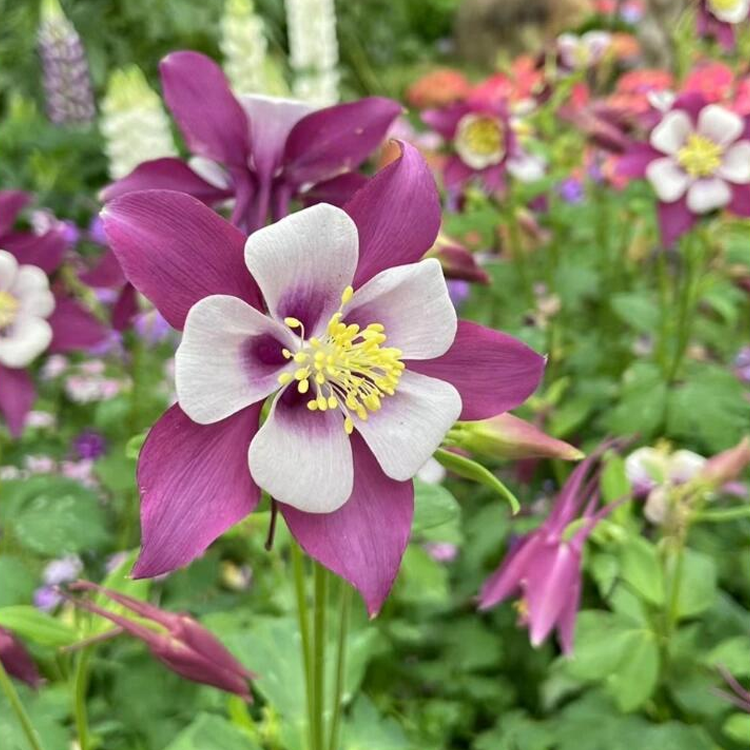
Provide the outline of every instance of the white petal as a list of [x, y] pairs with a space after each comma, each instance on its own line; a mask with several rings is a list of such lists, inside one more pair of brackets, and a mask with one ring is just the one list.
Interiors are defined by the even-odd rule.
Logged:
[[702, 109], [698, 118], [697, 132], [719, 145], [726, 146], [736, 141], [742, 134], [744, 130], [744, 121], [739, 115], [725, 108], [715, 104], [710, 104]]
[[49, 288], [49, 281], [46, 273], [38, 267], [29, 265], [24, 265], [19, 268], [12, 286], [12, 292], [19, 302], [19, 313], [42, 318], [47, 318], [53, 312], [55, 305], [55, 299]]
[[12, 254], [4, 250], [0, 250], [0, 291], [7, 291], [11, 286], [15, 278], [17, 272], [18, 266], [16, 259]]
[[245, 262], [260, 287], [271, 315], [281, 322], [286, 316], [299, 318], [307, 327], [305, 333], [308, 338], [324, 327], [341, 304], [341, 294], [352, 281], [358, 260], [358, 231], [353, 221], [343, 210], [327, 204], [319, 204], [293, 214], [250, 235], [245, 246]]
[[197, 175], [210, 184], [220, 189], [227, 189], [231, 187], [231, 180], [227, 171], [218, 163], [205, 157], [197, 156], [192, 156], [188, 161], [188, 165]]
[[750, 0], [738, 0], [733, 7], [726, 9], [721, 9], [709, 0], [709, 6], [712, 13], [717, 18], [725, 23], [736, 24], [742, 22], [747, 18], [750, 7]]
[[717, 176], [721, 177], [731, 182], [738, 184], [746, 184], [750, 183], [750, 141], [741, 141], [730, 147], [725, 153], [722, 165], [717, 171]]
[[630, 483], [634, 486], [634, 490], [639, 494], [649, 490], [654, 486], [667, 480], [668, 472], [668, 457], [664, 452], [652, 447], [642, 447], [629, 454], [625, 461], [625, 473]]
[[546, 163], [544, 159], [539, 156], [523, 153], [508, 160], [507, 165], [508, 172], [517, 179], [522, 182], [534, 182], [542, 179], [545, 175]]
[[354, 418], [355, 427], [361, 434], [386, 474], [396, 480], [404, 481], [413, 478], [439, 446], [447, 432], [459, 417], [462, 407], [461, 399], [456, 389], [449, 383], [407, 370], [403, 374], [395, 394], [383, 399], [381, 410], [371, 414], [366, 422]]
[[267, 419], [251, 443], [249, 450], [249, 468], [254, 481], [275, 499], [309, 513], [330, 513], [341, 507], [350, 497], [353, 487], [353, 459], [350, 439], [344, 429], [344, 419], [340, 410], [310, 412], [304, 402], [288, 389], [277, 396]]
[[730, 203], [732, 196], [732, 192], [728, 184], [723, 180], [719, 178], [706, 179], [699, 180], [692, 185], [689, 190], [687, 196], [687, 207], [694, 213], [701, 214], [708, 213], [716, 209], [722, 208]]
[[28, 365], [49, 346], [52, 339], [52, 329], [47, 321], [33, 316], [19, 316], [9, 328], [5, 329], [0, 339], [0, 364], [16, 369], [22, 368]]
[[344, 320], [348, 323], [356, 322], [363, 328], [372, 323], [379, 323], [384, 326], [387, 339], [384, 345], [402, 349], [404, 359], [432, 359], [445, 353], [454, 341], [457, 328], [457, 320], [455, 308], [451, 301], [440, 263], [436, 258], [429, 258], [417, 263], [386, 269], [375, 276], [356, 292], [344, 311]]
[[692, 182], [692, 178], [670, 157], [655, 160], [648, 165], [646, 175], [660, 200], [669, 203], [675, 202], [683, 196]]
[[673, 155], [678, 152], [694, 129], [693, 124], [688, 114], [682, 110], [674, 110], [667, 113], [662, 120], [653, 130], [650, 137], [650, 143], [656, 149], [666, 154]]
[[281, 350], [296, 345], [289, 329], [264, 315], [240, 299], [226, 295], [214, 295], [202, 299], [191, 308], [186, 319], [182, 341], [175, 355], [175, 375], [178, 400], [183, 411], [194, 421], [200, 424], [215, 423], [264, 398], [280, 388], [277, 377], [283, 369], [293, 369], [295, 365], [282, 357]]
[[669, 458], [668, 476], [670, 481], [674, 483], [684, 483], [694, 478], [703, 468], [707, 462], [707, 459], [698, 454], [688, 450], [677, 450]]

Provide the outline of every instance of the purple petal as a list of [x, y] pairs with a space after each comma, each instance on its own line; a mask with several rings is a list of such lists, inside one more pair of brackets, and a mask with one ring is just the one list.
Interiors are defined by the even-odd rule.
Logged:
[[349, 172], [329, 180], [317, 183], [303, 193], [300, 197], [306, 205], [313, 205], [320, 202], [324, 202], [340, 207], [344, 206], [353, 196], [357, 191], [364, 187], [368, 180], [366, 176], [357, 172]]
[[447, 353], [433, 360], [407, 362], [407, 368], [452, 383], [460, 393], [464, 405], [460, 420], [479, 420], [489, 418], [519, 406], [536, 390], [544, 371], [545, 359], [521, 342], [510, 336], [467, 321], [459, 321], [455, 341]]
[[522, 584], [527, 574], [528, 566], [532, 562], [543, 539], [539, 533], [532, 533], [507, 553], [500, 566], [484, 583], [479, 596], [479, 606], [481, 610], [489, 609], [511, 596], [520, 592]]
[[423, 122], [447, 140], [451, 140], [455, 135], [459, 121], [472, 109], [464, 103], [458, 103], [439, 109], [427, 110], [423, 112], [421, 118]]
[[451, 156], [448, 159], [443, 170], [443, 182], [447, 190], [452, 191], [457, 191], [463, 188], [466, 183], [477, 173], [467, 165], [458, 156]]
[[115, 254], [108, 248], [99, 259], [98, 263], [90, 270], [80, 275], [80, 280], [84, 283], [94, 288], [118, 288], [126, 282], [124, 274]]
[[15, 438], [19, 437], [23, 430], [25, 419], [33, 404], [36, 396], [34, 384], [26, 370], [12, 369], [0, 365], [0, 411], [4, 414], [11, 436]]
[[0, 627], [0, 661], [8, 674], [34, 688], [41, 687], [42, 679], [34, 662], [24, 646], [13, 634]]
[[254, 509], [260, 498], [260, 491], [251, 479], [247, 461], [248, 445], [257, 431], [261, 404], [256, 404], [216, 424], [204, 426], [192, 422], [176, 404], [166, 412], [151, 430], [141, 452], [137, 474], [141, 497], [142, 550], [132, 574], [137, 578], [152, 577], [186, 565], [202, 554], [213, 541]]
[[90, 312], [73, 300], [58, 293], [55, 297], [55, 309], [48, 320], [53, 330], [53, 337], [48, 350], [53, 353], [62, 353], [74, 350], [85, 350], [101, 343], [108, 337], [108, 330]]
[[2, 247], [13, 254], [20, 264], [33, 265], [37, 266], [49, 274], [55, 271], [61, 263], [68, 244], [63, 233], [56, 228], [42, 235], [36, 235], [30, 232], [16, 233], [9, 234], [2, 238]]
[[31, 195], [23, 191], [11, 190], [4, 190], [0, 192], [0, 237], [8, 233], [12, 228], [19, 213], [31, 200]]
[[383, 141], [392, 123], [401, 111], [401, 105], [393, 100], [379, 97], [369, 97], [354, 102], [332, 106], [312, 113], [300, 120], [291, 131], [287, 140], [284, 156], [284, 175], [287, 180], [297, 185], [330, 179], [344, 172], [355, 170]]
[[171, 53], [159, 64], [165, 100], [178, 123], [190, 150], [195, 154], [242, 169], [246, 169], [250, 148], [250, 135], [248, 121], [243, 109], [231, 90], [222, 69], [211, 59], [201, 54], [188, 51]]
[[411, 482], [398, 482], [385, 476], [374, 457], [359, 436], [354, 434], [351, 439], [354, 454], [355, 482], [351, 497], [341, 509], [329, 514], [308, 514], [282, 504], [281, 509], [292, 534], [308, 554], [326, 567], [352, 584], [361, 593], [371, 618], [377, 615], [395, 580], [410, 534], [413, 512], [413, 487]]
[[616, 172], [618, 176], [636, 179], [641, 178], [645, 178], [647, 168], [650, 163], [661, 156], [659, 153], [648, 144], [642, 143], [634, 143], [617, 161], [616, 168]]
[[126, 282], [112, 310], [112, 325], [114, 330], [122, 332], [131, 326], [139, 310], [137, 297], [137, 293], [134, 286], [128, 282]]
[[136, 167], [131, 173], [113, 183], [103, 190], [100, 197], [104, 203], [131, 192], [152, 189], [170, 190], [189, 194], [206, 204], [211, 205], [231, 197], [232, 191], [218, 187], [206, 181], [197, 174], [185, 162], [175, 158], [162, 158], [156, 160], [145, 162]]
[[571, 656], [573, 652], [576, 620], [580, 606], [582, 585], [579, 577], [574, 582], [565, 604], [558, 618], [557, 631], [558, 640], [563, 654], [567, 656]]
[[728, 208], [731, 212], [738, 216], [745, 218], [750, 218], [750, 185], [733, 185], [733, 198]]
[[663, 248], [671, 248], [680, 237], [688, 232], [698, 222], [698, 217], [688, 209], [685, 196], [679, 200], [672, 203], [659, 202], [657, 210]]
[[136, 288], [154, 303], [166, 320], [176, 329], [182, 329], [187, 312], [200, 299], [213, 294], [226, 294], [243, 299], [257, 308], [261, 307], [260, 292], [244, 265], [245, 235], [193, 197], [172, 191], [144, 191], [125, 195], [107, 204], [102, 212], [107, 237], [127, 277]]
[[355, 289], [386, 268], [417, 262], [431, 248], [439, 231], [441, 216], [439, 195], [429, 168], [416, 148], [400, 141], [401, 156], [375, 175], [344, 207], [356, 223], [359, 234], [359, 263], [354, 282]]

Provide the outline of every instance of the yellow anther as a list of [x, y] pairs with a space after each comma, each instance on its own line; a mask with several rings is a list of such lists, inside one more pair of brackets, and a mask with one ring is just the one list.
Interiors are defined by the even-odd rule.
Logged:
[[350, 416], [346, 416], [344, 423], [344, 426], [346, 434], [351, 435], [354, 429], [354, 425], [353, 421]]
[[341, 297], [341, 301], [342, 305], [346, 304], [352, 299], [354, 292], [353, 286], [347, 286], [343, 292]]
[[292, 381], [292, 376], [289, 372], [284, 372], [278, 376], [278, 382], [282, 385], [286, 385]]
[[303, 380], [307, 378], [310, 374], [308, 368], [300, 368], [295, 371], [294, 376], [295, 380]]
[[299, 381], [298, 386], [298, 392], [302, 394], [304, 394], [308, 392], [309, 388], [309, 380], [306, 379], [304, 380]]
[[19, 301], [9, 292], [0, 291], [0, 330], [12, 324], [16, 319], [20, 305]]
[[694, 132], [688, 138], [685, 144], [677, 153], [677, 159], [679, 163], [688, 174], [695, 178], [708, 177], [712, 175], [721, 167], [724, 149], [721, 145], [704, 136]]
[[284, 322], [288, 327], [293, 329], [302, 327], [302, 322], [297, 319], [293, 317], [284, 317]]
[[327, 400], [328, 407], [331, 409], [335, 409], [338, 405], [338, 403], [337, 399], [333, 396], [329, 396]]
[[316, 400], [312, 400], [307, 402], [307, 408], [311, 411], [316, 411], [318, 408], [318, 404]]
[[293, 355], [291, 351], [285, 348], [283, 349], [282, 350], [282, 355], [287, 359], [291, 359]]
[[328, 403], [325, 397], [322, 394], [317, 397], [316, 403], [317, 401], [317, 406], [320, 411], [326, 411], [328, 408]]
[[309, 357], [309, 355], [304, 352], [297, 352], [293, 357], [295, 362], [300, 363], [304, 363], [308, 361]]

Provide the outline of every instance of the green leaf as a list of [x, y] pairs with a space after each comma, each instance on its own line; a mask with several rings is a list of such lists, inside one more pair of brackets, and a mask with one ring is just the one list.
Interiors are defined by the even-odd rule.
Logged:
[[198, 715], [188, 727], [184, 730], [164, 750], [205, 750], [209, 748], [213, 750], [260, 750], [260, 746], [246, 733], [222, 717], [214, 714], [203, 713]]
[[617, 316], [625, 323], [639, 332], [650, 334], [658, 328], [660, 315], [658, 306], [648, 293], [636, 292], [626, 292], [613, 295], [610, 301], [610, 305]]
[[415, 503], [413, 527], [414, 534], [449, 523], [458, 519], [460, 515], [460, 507], [454, 496], [443, 486], [436, 484], [429, 484], [418, 479], [414, 479], [415, 491]]
[[723, 732], [731, 738], [742, 745], [746, 745], [750, 736], [750, 715], [746, 714], [735, 713], [729, 717], [722, 727]]
[[618, 453], [611, 453], [607, 458], [602, 475], [600, 484], [603, 500], [607, 503], [618, 501], [632, 494], [632, 489], [625, 470], [625, 461]]
[[448, 571], [444, 566], [432, 559], [426, 551], [415, 544], [410, 544], [407, 548], [403, 560], [401, 570], [397, 579], [396, 593], [399, 599], [418, 605], [433, 604], [442, 604], [448, 602], [450, 598]]
[[668, 389], [660, 371], [656, 366], [641, 362], [634, 365], [624, 373], [620, 403], [611, 410], [606, 421], [607, 427], [612, 433], [621, 435], [638, 434], [644, 439], [648, 439], [661, 425], [663, 420]]
[[750, 676], [750, 640], [744, 635], [723, 641], [710, 651], [705, 660], [707, 664], [716, 667], [720, 666], [724, 667], [737, 677], [745, 677]]
[[562, 662], [566, 673], [580, 680], [591, 681], [603, 680], [616, 670], [620, 664], [626, 657], [626, 650], [629, 646], [633, 625], [629, 620], [609, 612], [594, 610], [580, 612], [577, 620], [576, 629], [574, 658]]
[[690, 617], [700, 614], [713, 606], [717, 592], [717, 585], [718, 573], [715, 561], [710, 556], [687, 548], [683, 553], [684, 557], [682, 564], [681, 582], [678, 600], [678, 616], [683, 617]]
[[492, 489], [510, 504], [513, 514], [520, 512], [520, 504], [513, 494], [497, 477], [484, 467], [473, 460], [445, 450], [439, 449], [435, 454], [435, 458], [448, 469], [458, 475], [484, 485]]
[[78, 639], [76, 631], [63, 623], [31, 606], [25, 605], [16, 605], [0, 608], [0, 626], [4, 627], [13, 632], [22, 638], [43, 646], [60, 647], [70, 645]]
[[620, 709], [625, 712], [634, 711], [648, 700], [657, 686], [660, 663], [659, 651], [655, 635], [650, 630], [640, 629], [629, 632], [625, 646], [625, 657], [619, 664], [617, 670], [608, 678], [608, 687]]
[[638, 594], [653, 604], [660, 605], [664, 602], [665, 594], [663, 574], [656, 549], [653, 544], [641, 537], [632, 537], [623, 546], [621, 550], [621, 576]]
[[348, 750], [411, 750], [413, 746], [408, 740], [399, 725], [394, 719], [381, 717], [374, 706], [366, 697], [362, 696], [357, 701], [353, 708], [351, 715], [344, 728], [344, 741], [341, 745]]
[[37, 584], [36, 578], [20, 559], [10, 556], [1, 556], [0, 562], [0, 607], [23, 603], [29, 601]]

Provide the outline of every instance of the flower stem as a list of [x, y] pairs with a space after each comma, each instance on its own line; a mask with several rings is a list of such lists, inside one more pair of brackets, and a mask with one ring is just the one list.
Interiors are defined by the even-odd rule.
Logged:
[[93, 648], [89, 647], [82, 650], [78, 656], [74, 678], [74, 712], [76, 728], [80, 750], [90, 750], [90, 737], [86, 704], [86, 696], [88, 688], [88, 667]]
[[302, 552], [297, 544], [292, 542], [291, 549], [297, 604], [299, 626], [302, 646], [304, 674], [305, 678], [308, 733], [308, 742], [310, 750], [315, 750], [313, 731], [314, 702], [313, 695], [312, 662], [309, 619], [309, 615], [305, 585], [305, 573]]
[[329, 750], [338, 750], [340, 729], [343, 710], [343, 705], [346, 671], [346, 660], [348, 640], [348, 633], [352, 595], [352, 588], [342, 579], [340, 589], [340, 617], [338, 635], [336, 663], [336, 679], [334, 692], [333, 713], [330, 730]]
[[325, 720], [325, 665], [326, 626], [327, 588], [327, 572], [325, 568], [316, 563], [314, 567], [314, 587], [315, 591], [314, 602], [313, 661], [312, 667], [314, 708], [313, 715], [313, 750], [324, 750]]
[[41, 741], [21, 700], [11, 679], [7, 673], [1, 660], [0, 661], [0, 686], [6, 697], [22, 728], [23, 732], [27, 739], [29, 746], [32, 750], [42, 750]]
[[697, 513], [694, 517], [695, 522], [707, 522], [718, 523], [732, 521], [743, 518], [750, 518], [750, 506], [744, 505], [738, 507], [705, 511]]

